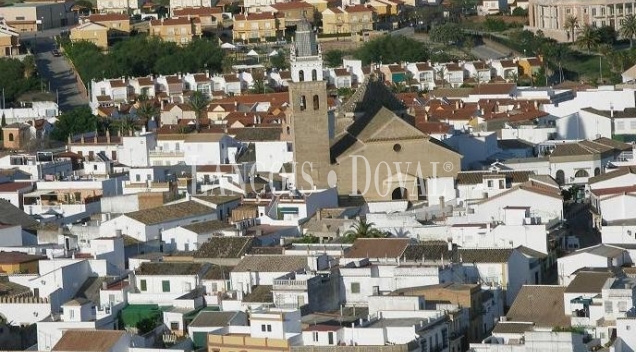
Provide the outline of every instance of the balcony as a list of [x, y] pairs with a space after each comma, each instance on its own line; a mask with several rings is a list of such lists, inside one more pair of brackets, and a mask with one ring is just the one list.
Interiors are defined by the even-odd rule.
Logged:
[[307, 280], [279, 279], [273, 280], [273, 290], [298, 290], [303, 291], [307, 290]]

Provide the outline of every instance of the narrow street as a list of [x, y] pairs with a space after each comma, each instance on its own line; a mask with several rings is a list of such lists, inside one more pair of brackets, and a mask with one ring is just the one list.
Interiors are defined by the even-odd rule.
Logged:
[[35, 47], [35, 55], [36, 63], [40, 76], [45, 80], [50, 82], [50, 89], [53, 94], [57, 93], [59, 100], [59, 108], [63, 111], [67, 111], [76, 107], [88, 104], [88, 99], [82, 92], [80, 88], [80, 84], [76, 77], [76, 72], [72, 71], [70, 64], [64, 56], [57, 57], [53, 56], [52, 51], [56, 48], [55, 37], [60, 34], [63, 28], [43, 31], [36, 33], [23, 33], [20, 38], [23, 42], [28, 42], [32, 48]]

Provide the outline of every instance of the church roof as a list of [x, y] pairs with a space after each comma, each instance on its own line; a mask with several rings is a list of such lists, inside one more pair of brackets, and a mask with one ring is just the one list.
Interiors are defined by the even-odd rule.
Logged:
[[343, 104], [340, 110], [343, 113], [356, 113], [363, 112], [368, 115], [375, 115], [383, 106], [392, 111], [404, 110], [406, 107], [388, 88], [381, 80], [373, 77], [366, 77], [364, 81], [352, 96], [352, 97]]
[[365, 146], [365, 144], [379, 141], [400, 140], [426, 139], [430, 142], [443, 148], [455, 152], [451, 148], [435, 139], [430, 137], [418, 129], [410, 123], [397, 115], [386, 107], [381, 106], [379, 110], [373, 115], [366, 115], [357, 119], [345, 132], [341, 138], [331, 146], [331, 158], [334, 163], [340, 157]]

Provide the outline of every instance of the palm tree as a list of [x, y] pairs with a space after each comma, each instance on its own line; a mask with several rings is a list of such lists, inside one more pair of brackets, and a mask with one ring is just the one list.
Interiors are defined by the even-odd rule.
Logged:
[[381, 238], [386, 237], [386, 234], [378, 230], [373, 222], [367, 222], [366, 219], [361, 219], [352, 225], [352, 229], [349, 230], [344, 233], [347, 242], [353, 242], [359, 238]]
[[600, 40], [598, 33], [595, 28], [589, 25], [585, 25], [579, 35], [577, 42], [580, 46], [587, 48], [588, 54], [591, 53], [591, 49], [597, 46]]
[[438, 75], [440, 80], [442, 81], [442, 87], [445, 87], [445, 78], [447, 71], [447, 67], [442, 65], [437, 72]]
[[570, 32], [570, 38], [572, 43], [574, 43], [575, 39], [575, 34], [576, 28], [577, 30], [579, 26], [578, 23], [578, 18], [575, 16], [571, 15], [566, 18], [564, 25], [564, 29], [569, 30]]
[[190, 96], [189, 103], [190, 108], [195, 112], [195, 116], [196, 118], [195, 122], [196, 126], [196, 131], [199, 132], [200, 130], [200, 125], [204, 112], [206, 112], [210, 101], [207, 96], [200, 92], [196, 91]]
[[633, 40], [636, 35], [636, 16], [632, 14], [628, 14], [630, 15], [626, 15], [622, 22], [621, 26], [620, 33], [623, 37], [628, 38], [630, 42], [630, 48], [634, 47], [633, 46]]
[[123, 135], [124, 135], [128, 132], [134, 131], [136, 130], [136, 126], [135, 122], [131, 116], [129, 115], [124, 115], [110, 125], [109, 128], [113, 128], [117, 130]]
[[138, 100], [139, 106], [137, 107], [136, 114], [139, 119], [143, 120], [147, 127], [149, 121], [160, 114], [159, 108], [155, 105], [153, 101], [149, 100], [147, 96], [143, 95], [139, 95]]

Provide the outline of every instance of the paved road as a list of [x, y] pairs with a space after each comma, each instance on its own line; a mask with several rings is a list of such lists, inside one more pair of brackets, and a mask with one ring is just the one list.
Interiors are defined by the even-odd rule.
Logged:
[[510, 53], [502, 53], [496, 50], [491, 47], [484, 45], [479, 45], [474, 47], [471, 51], [473, 55], [482, 60], [499, 59], [508, 55]]
[[88, 99], [81, 92], [79, 88], [80, 84], [76, 78], [76, 74], [71, 68], [68, 61], [64, 56], [58, 57], [53, 57], [52, 52], [56, 46], [54, 38], [59, 35], [62, 29], [55, 29], [33, 33], [29, 33], [21, 34], [21, 39], [30, 43], [33, 48], [36, 41], [35, 53], [36, 64], [41, 77], [50, 82], [50, 87], [52, 94], [57, 92], [59, 100], [59, 106], [62, 111], [66, 111], [76, 107], [88, 104]]

